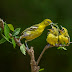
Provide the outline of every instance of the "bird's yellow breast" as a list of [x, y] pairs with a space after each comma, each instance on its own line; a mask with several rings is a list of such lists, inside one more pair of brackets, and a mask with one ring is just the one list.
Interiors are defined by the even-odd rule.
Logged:
[[58, 44], [58, 36], [56, 36], [51, 33], [49, 33], [46, 40], [48, 43], [54, 46], [56, 45], [54, 44]]
[[69, 41], [68, 37], [62, 36], [64, 35], [59, 35], [59, 43], [61, 44], [65, 44], [69, 43]]

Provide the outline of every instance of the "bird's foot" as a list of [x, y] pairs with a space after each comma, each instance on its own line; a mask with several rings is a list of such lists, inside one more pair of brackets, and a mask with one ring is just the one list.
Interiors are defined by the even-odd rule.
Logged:
[[59, 44], [59, 46], [62, 46], [62, 44]]
[[29, 50], [27, 43], [25, 43], [26, 45], [27, 50]]
[[55, 46], [58, 46], [58, 44], [55, 44]]
[[48, 47], [52, 45], [48, 44], [47, 44]]

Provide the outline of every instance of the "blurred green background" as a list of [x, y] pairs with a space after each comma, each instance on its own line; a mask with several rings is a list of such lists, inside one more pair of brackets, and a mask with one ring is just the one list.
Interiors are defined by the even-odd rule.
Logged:
[[[19, 28], [21, 28], [21, 32], [26, 28], [31, 26], [32, 25], [39, 23], [42, 21], [47, 18], [51, 19], [54, 23], [58, 23], [58, 25], [61, 25], [67, 28], [72, 42], [72, 33], [71, 35], [72, 31], [72, 0], [1, 0], [0, 3], [0, 18], [1, 18], [8, 23], [13, 24], [15, 28], [21, 27]], [[0, 45], [0, 72], [30, 72], [30, 58], [28, 54], [25, 56], [20, 52], [22, 51], [20, 51], [18, 46], [14, 49], [12, 45], [7, 42], [5, 43]], [[41, 72], [72, 72], [72, 43], [69, 47], [65, 47], [69, 50], [66, 51], [62, 50], [57, 50], [57, 48], [51, 48], [46, 51], [43, 56], [39, 64], [42, 67], [40, 68], [44, 68], [44, 71]], [[50, 26], [48, 27], [47, 27], [41, 36], [35, 39], [30, 42], [28, 42], [29, 47], [32, 46], [33, 46], [35, 51], [35, 55], [36, 61], [37, 59], [44, 47], [47, 43], [46, 41], [47, 33], [48, 32], [47, 29], [51, 27]], [[24, 42], [24, 39], [21, 41]], [[2, 38], [0, 35], [0, 39]]]

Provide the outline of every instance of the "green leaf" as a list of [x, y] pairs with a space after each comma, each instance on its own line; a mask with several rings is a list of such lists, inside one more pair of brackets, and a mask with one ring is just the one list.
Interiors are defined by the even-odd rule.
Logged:
[[68, 50], [64, 47], [59, 47], [56, 49], [62, 49], [60, 50], [64, 49], [62, 50]]
[[0, 44], [4, 43], [5, 41], [6, 43], [6, 39], [2, 38], [0, 41]]
[[7, 36], [5, 37], [9, 39], [11, 37], [9, 36], [10, 30], [7, 24], [5, 22], [4, 25], [5, 23], [4, 28], [4, 35]]
[[44, 68], [40, 69], [39, 68], [39, 72], [44, 70]]
[[26, 55], [26, 51], [25, 46], [23, 43], [20, 47], [21, 52], [25, 55]]
[[66, 50], [68, 50], [64, 47], [61, 49]]
[[16, 28], [12, 34], [12, 36], [15, 36], [19, 34], [21, 28]]
[[61, 49], [61, 47], [59, 47], [56, 49]]
[[15, 36], [15, 38], [21, 38], [19, 36]]
[[3, 34], [1, 34], [4, 39], [5, 39], [10, 43], [11, 43], [13, 42], [9, 41], [8, 37], [7, 39]]
[[12, 24], [8, 24], [8, 28], [9, 27], [11, 31], [14, 31], [14, 28]]
[[14, 38], [12, 38], [12, 42], [14, 49], [16, 46], [16, 44]]

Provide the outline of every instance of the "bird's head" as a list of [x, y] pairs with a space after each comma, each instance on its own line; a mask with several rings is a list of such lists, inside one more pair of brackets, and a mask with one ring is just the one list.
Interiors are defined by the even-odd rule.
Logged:
[[62, 30], [61, 28], [60, 32], [62, 34], [64, 33], [67, 32], [67, 29], [61, 26]]
[[58, 35], [58, 31], [57, 28], [52, 25], [51, 24], [52, 29], [48, 29], [50, 32], [51, 33], [55, 35]]
[[46, 19], [42, 22], [47, 26], [53, 23], [50, 19]]
[[68, 32], [66, 28], [61, 26], [62, 30], [61, 28], [60, 33], [64, 35], [68, 35]]

